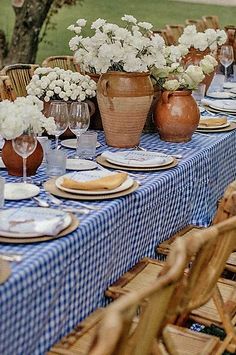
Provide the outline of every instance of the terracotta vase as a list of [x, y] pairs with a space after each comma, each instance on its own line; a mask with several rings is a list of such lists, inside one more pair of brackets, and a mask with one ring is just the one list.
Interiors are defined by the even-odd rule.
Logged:
[[[90, 117], [92, 117], [94, 115], [95, 111], [95, 107], [94, 103], [90, 100], [86, 100], [84, 101], [88, 104], [90, 113]], [[68, 128], [67, 129], [60, 137], [61, 138], [71, 138], [75, 137], [74, 133]], [[51, 101], [47, 102], [44, 101], [44, 105], [43, 114], [47, 117], [49, 117], [49, 108], [52, 101]], [[70, 101], [68, 101], [67, 104], [68, 108], [68, 112], [70, 112], [70, 106], [72, 102]], [[58, 100], [54, 100], [53, 102], [55, 102]]]
[[126, 148], [133, 147], [139, 144], [140, 138], [153, 98], [153, 86], [150, 77], [148, 73], [136, 73], [114, 72], [108, 72], [100, 76], [97, 87], [97, 97], [107, 144], [115, 147]]
[[[20, 156], [14, 151], [11, 140], [6, 140], [2, 150], [2, 159], [6, 167], [9, 174], [10, 175], [18, 176], [22, 176], [23, 174], [23, 160], [21, 156]], [[35, 175], [38, 168], [41, 164], [43, 159], [43, 150], [41, 145], [38, 141], [37, 144], [35, 151], [27, 158], [27, 176]]]
[[173, 142], [186, 142], [191, 140], [192, 135], [196, 129], [198, 125], [200, 118], [200, 113], [196, 102], [191, 95], [191, 91], [164, 91], [161, 96], [157, 104], [155, 112], [155, 124], [158, 131], [162, 140]]
[[[192, 47], [191, 47], [188, 54], [183, 58], [183, 62], [188, 65], [192, 64], [194, 65], [198, 65], [199, 63], [204, 57], [205, 56], [210, 54], [213, 55], [208, 47], [205, 51], [201, 51]], [[217, 66], [214, 71], [212, 73], [205, 75], [205, 77], [203, 81], [201, 82], [204, 83], [206, 86], [206, 93], [212, 81], [214, 76], [217, 69]], [[217, 59], [217, 55], [216, 54], [215, 59]]]

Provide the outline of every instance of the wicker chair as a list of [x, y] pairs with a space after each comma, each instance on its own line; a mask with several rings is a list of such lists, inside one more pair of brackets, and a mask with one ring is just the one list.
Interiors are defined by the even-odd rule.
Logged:
[[27, 96], [26, 86], [28, 85], [33, 75], [34, 71], [38, 66], [39, 65], [31, 64], [15, 64], [4, 67], [0, 73], [0, 75], [8, 76], [9, 77], [13, 87], [14, 91], [15, 92], [17, 97], [20, 96]]
[[195, 20], [191, 19], [186, 19], [185, 23], [187, 24], [185, 25], [195, 25], [198, 32], [204, 32], [206, 30], [206, 26], [204, 21], [202, 20], [204, 19], [199, 19]]
[[182, 25], [166, 25], [166, 27], [167, 35], [169, 40], [169, 44], [177, 44], [179, 38], [182, 34], [184, 30], [184, 26]]
[[73, 56], [50, 56], [43, 61], [42, 64], [43, 67], [49, 67], [53, 68], [58, 67], [65, 70], [71, 70], [75, 72], [80, 72], [80, 68], [79, 65], [75, 64], [73, 58]]
[[206, 28], [208, 28], [219, 29], [220, 27], [219, 20], [218, 16], [212, 15], [214, 16], [202, 16], [202, 18], [205, 24]]
[[10, 80], [8, 76], [0, 76], [0, 101], [7, 99], [11, 101], [13, 101], [16, 99], [16, 95], [14, 91], [13, 87]]
[[[199, 242], [205, 238], [206, 242], [192, 264], [188, 279], [189, 286], [185, 293], [183, 300], [183, 308], [179, 314], [181, 315], [178, 320], [177, 324], [183, 325], [188, 317], [194, 320], [202, 323], [208, 326], [214, 324], [219, 327], [223, 327], [227, 335], [224, 341], [220, 347], [220, 352], [227, 348], [231, 351], [236, 351], [236, 334], [234, 329], [236, 306], [236, 283], [232, 281], [224, 279], [219, 279], [228, 258], [231, 253], [236, 247], [236, 241], [235, 237], [236, 229], [236, 217], [233, 217], [209, 228], [192, 232], [185, 238], [178, 238], [176, 242], [183, 240], [187, 243], [190, 255], [193, 249]], [[138, 291], [143, 285], [152, 284], [162, 269], [163, 265], [161, 261], [146, 258], [142, 260], [126, 273], [121, 278], [108, 288], [106, 295], [111, 298], [115, 299], [128, 292]], [[229, 343], [233, 340], [232, 344]]]
[[[138, 291], [127, 293], [114, 302], [105, 309], [96, 311], [91, 315], [71, 333], [50, 349], [48, 355], [65, 354], [116, 355], [130, 354], [135, 355], [147, 355], [151, 353], [166, 354], [181, 354], [186, 353], [186, 345], [191, 346], [191, 354], [200, 354], [204, 355], [211, 354], [221, 346], [218, 338], [198, 333], [175, 326], [164, 327], [171, 322], [175, 322], [183, 311], [188, 311], [189, 307], [183, 302], [186, 291], [191, 286], [190, 279], [184, 273], [185, 269], [189, 266], [193, 256], [198, 253], [194, 266], [196, 272], [201, 260], [206, 257], [205, 247], [212, 243], [215, 236], [214, 232], [210, 231], [207, 238], [200, 237], [193, 247], [182, 240], [177, 241], [167, 261], [162, 269], [161, 275], [150, 285], [140, 287]], [[174, 340], [175, 346], [171, 347]]]
[[[220, 201], [218, 206], [217, 211], [213, 220], [213, 224], [215, 224], [225, 220], [233, 216], [236, 216], [236, 180], [227, 186], [223, 197]], [[171, 244], [179, 237], [186, 238], [191, 231], [199, 229], [199, 227], [193, 226], [191, 225], [186, 227], [177, 233], [169, 239], [165, 241], [158, 246], [156, 250], [158, 254], [167, 255], [170, 249]], [[225, 269], [230, 271], [236, 273], [236, 252], [233, 252], [230, 256], [225, 266]]]

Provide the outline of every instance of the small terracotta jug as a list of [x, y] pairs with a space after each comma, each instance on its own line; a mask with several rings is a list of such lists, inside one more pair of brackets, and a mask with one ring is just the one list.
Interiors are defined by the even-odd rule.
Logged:
[[190, 140], [194, 131], [195, 131], [198, 125], [200, 118], [200, 113], [196, 102], [191, 95], [191, 91], [164, 91], [161, 96], [157, 103], [155, 114], [155, 124], [158, 131], [162, 140], [173, 142], [186, 142]]
[[[11, 140], [6, 140], [2, 150], [2, 159], [6, 167], [9, 174], [10, 175], [18, 176], [22, 176], [23, 174], [23, 160], [21, 156], [20, 156], [14, 151]], [[43, 159], [43, 150], [41, 145], [38, 141], [37, 144], [35, 151], [27, 158], [26, 168], [27, 166], [27, 176], [35, 175], [35, 174]]]

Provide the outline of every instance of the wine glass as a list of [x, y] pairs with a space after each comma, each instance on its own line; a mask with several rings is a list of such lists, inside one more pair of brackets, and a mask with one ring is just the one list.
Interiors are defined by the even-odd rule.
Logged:
[[84, 102], [73, 102], [71, 105], [70, 109], [69, 126], [70, 130], [76, 135], [77, 142], [76, 147], [76, 151], [75, 158], [79, 158], [79, 138], [81, 134], [85, 132], [88, 128], [90, 123], [90, 114], [88, 104]]
[[233, 47], [229, 45], [222, 45], [222, 46], [220, 50], [219, 58], [222, 65], [224, 66], [225, 70], [225, 81], [227, 81], [227, 67], [228, 67], [233, 63], [234, 57]]
[[48, 114], [49, 112], [49, 116], [53, 117], [56, 125], [56, 130], [52, 133], [54, 134], [56, 139], [55, 148], [58, 149], [59, 137], [61, 134], [65, 132], [68, 126], [68, 112], [67, 103], [58, 101], [57, 102], [53, 102], [50, 104]]
[[23, 183], [27, 183], [27, 165], [26, 167], [27, 161], [27, 157], [31, 155], [34, 151], [36, 149], [37, 143], [37, 138], [35, 134], [32, 129], [33, 128], [27, 128], [23, 133], [23, 134], [16, 138], [12, 140], [12, 145], [15, 152], [22, 157], [23, 161]]

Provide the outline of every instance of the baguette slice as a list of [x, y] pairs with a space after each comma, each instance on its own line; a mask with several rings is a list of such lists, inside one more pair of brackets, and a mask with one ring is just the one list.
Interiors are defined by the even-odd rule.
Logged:
[[127, 179], [128, 175], [127, 173], [118, 173], [114, 174], [97, 179], [88, 181], [77, 181], [67, 178], [63, 178], [63, 182], [60, 185], [66, 188], [80, 190], [101, 190], [105, 189], [106, 190], [110, 190], [114, 189], [118, 187]]

